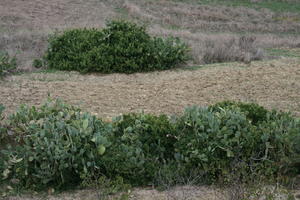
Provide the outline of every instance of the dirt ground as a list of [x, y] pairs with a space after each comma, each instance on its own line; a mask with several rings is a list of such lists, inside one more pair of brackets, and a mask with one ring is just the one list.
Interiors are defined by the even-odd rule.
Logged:
[[[136, 188], [126, 193], [127, 199], [132, 200], [223, 200], [234, 199], [238, 200], [243, 199], [238, 197], [239, 191], [237, 188], [232, 188], [230, 191], [210, 186], [179, 186], [168, 190], [160, 191], [150, 188]], [[16, 196], [6, 197], [2, 200], [82, 200], [80, 199], [89, 200], [99, 200], [103, 199], [112, 200], [120, 199], [121, 194], [117, 194], [113, 196], [105, 196], [106, 198], [101, 197], [101, 192], [98, 190], [78, 190], [57, 194], [53, 194], [27, 195], [23, 195], [22, 197]], [[264, 191], [264, 195], [260, 195], [262, 191], [257, 191], [257, 194], [248, 200], [258, 200], [267, 198], [265, 195], [269, 194], [274, 195], [272, 199], [277, 200], [284, 200], [289, 199], [285, 189], [280, 188], [276, 188], [271, 186], [272, 187], [265, 187], [263, 191]], [[294, 196], [298, 197], [297, 192]]]
[[277, 60], [252, 62], [250, 66], [240, 63], [233, 63], [209, 65], [195, 68], [189, 67], [182, 69], [149, 73], [141, 73], [128, 75], [122, 74], [100, 75], [95, 74], [83, 75], [73, 72], [37, 73], [25, 73], [21, 75], [10, 76], [0, 83], [0, 101], [7, 109], [6, 114], [15, 111], [18, 106], [23, 103], [31, 105], [39, 105], [44, 102], [49, 94], [54, 98], [60, 98], [87, 111], [91, 112], [101, 117], [111, 117], [116, 116], [122, 113], [137, 112], [175, 114], [183, 111], [184, 107], [194, 105], [199, 105], [204, 106], [224, 100], [234, 100], [246, 102], [254, 102], [264, 106], [270, 109], [274, 108], [293, 112], [300, 117], [300, 60], [296, 58], [284, 58]]
[[[151, 188], [147, 188], [141, 189], [142, 188], [137, 188], [132, 191], [128, 192], [129, 199], [134, 200], [167, 200], [172, 199], [177, 200], [175, 199], [181, 200], [185, 199], [206, 200], [219, 200], [224, 199], [225, 194], [213, 188], [207, 187], [196, 187], [186, 186], [184, 187], [178, 187], [171, 190], [165, 191], [160, 192]], [[20, 197], [14, 196], [16, 197], [8, 197], [4, 199], [6, 200], [59, 200], [57, 199], [64, 200], [75, 200], [79, 199], [94, 200], [99, 200], [100, 193], [94, 190], [77, 190], [79, 191], [65, 192], [60, 194], [54, 195], [50, 195], [46, 194], [37, 196], [28, 195]], [[109, 198], [113, 200], [113, 197]]]

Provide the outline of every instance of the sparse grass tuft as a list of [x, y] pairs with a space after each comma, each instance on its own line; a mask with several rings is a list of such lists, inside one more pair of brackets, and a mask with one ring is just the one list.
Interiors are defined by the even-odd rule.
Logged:
[[8, 53], [6, 52], [0, 52], [0, 77], [2, 77], [7, 74], [11, 72], [15, 69], [16, 69], [17, 66], [16, 57], [10, 57]]
[[204, 51], [205, 51], [203, 58], [204, 63], [208, 64], [213, 63], [229, 62], [236, 61], [240, 61], [245, 63], [248, 64], [253, 60], [262, 60], [264, 57], [264, 53], [262, 49], [256, 48], [253, 44], [255, 40], [255, 37], [251, 37], [241, 36], [237, 42], [234, 38], [226, 42], [222, 43], [218, 45], [213, 41], [206, 41], [206, 47]]
[[300, 58], [300, 49], [295, 49], [279, 48], [269, 48], [271, 49], [266, 49], [268, 55], [270, 56], [279, 57], [277, 56], [287, 57], [291, 57]]
[[[257, 9], [270, 9], [271, 11], [278, 12], [292, 12], [299, 13], [300, 11], [300, 5], [297, 0], [188, 0], [188, 2], [193, 3], [204, 4], [220, 5], [236, 7], [245, 7]], [[172, 1], [183, 2], [187, 2], [186, 0], [174, 0]]]

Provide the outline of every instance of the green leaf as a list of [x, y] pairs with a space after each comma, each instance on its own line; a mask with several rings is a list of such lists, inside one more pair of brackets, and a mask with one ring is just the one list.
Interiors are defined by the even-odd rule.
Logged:
[[3, 175], [3, 179], [7, 179], [9, 174], [10, 174], [10, 170], [9, 169], [5, 169], [2, 174]]
[[98, 153], [99, 155], [103, 155], [105, 152], [106, 148], [102, 145], [101, 144], [98, 148]]
[[24, 158], [20, 158], [18, 159], [14, 158], [10, 160], [11, 162], [15, 164], [21, 162], [23, 159]]
[[87, 119], [86, 118], [83, 122], [83, 129], [87, 130], [85, 129], [87, 129], [89, 124], [89, 120]]
[[231, 150], [227, 149], [227, 151], [226, 149], [227, 157], [234, 157], [234, 154]]

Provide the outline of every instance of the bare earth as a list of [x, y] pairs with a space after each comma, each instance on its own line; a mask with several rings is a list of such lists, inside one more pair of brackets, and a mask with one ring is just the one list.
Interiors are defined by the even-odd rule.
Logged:
[[[227, 191], [215, 188], [216, 187], [200, 186], [197, 187], [193, 186], [180, 186], [169, 189], [171, 190], [159, 191], [149, 188], [136, 188], [133, 190], [128, 192], [128, 199], [131, 200], [220, 200], [237, 199], [241, 198], [235, 198], [230, 194], [234, 191]], [[65, 193], [56, 194], [24, 195], [21, 197], [16, 196], [4, 198], [3, 200], [82, 200], [80, 199], [89, 200], [99, 200], [104, 199], [103, 197], [101, 198], [99, 191], [91, 190], [76, 190], [78, 191], [63, 192]], [[274, 200], [285, 200], [289, 198], [284, 189], [272, 187], [266, 187], [266, 192], [275, 196]], [[105, 198], [105, 199], [109, 200], [113, 200], [120, 199], [120, 194], [119, 194]], [[248, 200], [266, 199], [266, 197], [262, 195], [259, 195]]]
[[61, 98], [70, 103], [81, 107], [83, 110], [92, 112], [102, 117], [112, 117], [123, 113], [143, 111], [147, 113], [154, 113], [158, 114], [162, 113], [171, 114], [182, 112], [184, 107], [194, 105], [207, 105], [224, 100], [235, 100], [247, 102], [254, 102], [271, 109], [275, 108], [292, 112], [299, 116], [300, 114], [300, 59], [283, 59], [260, 62], [254, 62], [249, 66], [238, 63], [217, 64], [195, 69], [188, 68], [169, 71], [127, 75], [123, 74], [99, 75], [95, 74], [87, 75], [83, 75], [73, 72], [39, 73], [29, 73], [7, 77], [6, 81], [0, 82], [0, 102], [4, 104], [7, 109], [7, 113], [11, 113], [21, 104], [38, 105], [44, 102], [48, 94], [55, 98]]
[[[186, 199], [193, 200], [221, 200], [226, 199], [225, 193], [210, 187], [199, 187], [186, 186], [182, 187], [177, 187], [166, 191], [160, 192], [156, 190], [150, 188], [140, 189], [142, 188], [137, 188], [130, 192], [128, 196], [130, 200], [182, 200]], [[56, 195], [46, 195], [48, 194], [40, 195], [25, 195], [21, 197], [8, 197], [4, 200], [77, 200], [81, 199], [90, 200], [96, 200], [103, 199], [97, 195], [101, 194], [94, 190], [77, 190], [79, 191], [66, 192]], [[107, 198], [112, 200], [117, 198], [112, 196], [113, 197]]]

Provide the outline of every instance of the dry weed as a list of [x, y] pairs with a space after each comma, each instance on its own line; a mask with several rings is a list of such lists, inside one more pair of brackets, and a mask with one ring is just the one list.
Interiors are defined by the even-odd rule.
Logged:
[[[247, 53], [239, 52], [234, 55], [238, 55], [239, 59], [233, 58], [228, 60], [241, 60], [241, 57], [253, 59], [259, 59], [263, 53], [262, 49], [266, 48], [281, 47], [296, 47], [300, 45], [300, 36], [285, 33], [299, 33], [300, 29], [300, 15], [293, 13], [275, 13], [265, 9], [258, 10], [240, 7], [236, 8], [221, 6], [196, 5], [183, 2], [174, 2], [167, 0], [162, 1], [150, 0], [108, 0], [104, 1], [88, 0], [84, 1], [80, 0], [55, 0], [51, 1], [35, 0], [26, 1], [18, 0], [14, 1], [6, 0], [0, 1], [0, 48], [12, 54], [18, 53], [19, 67], [24, 70], [31, 70], [33, 59], [40, 57], [43, 53], [47, 45], [47, 35], [57, 30], [61, 30], [78, 27], [103, 27], [106, 20], [118, 17], [126, 17], [137, 22], [148, 23], [150, 34], [162, 36], [172, 36], [179, 37], [186, 41], [191, 46], [193, 58], [196, 64], [204, 63], [203, 58], [207, 52], [216, 51], [215, 55], [223, 52], [222, 48], [226, 47], [233, 39], [238, 41], [240, 37], [240, 33], [251, 32], [251, 35], [256, 37], [254, 44], [257, 49], [256, 52]], [[214, 42], [215, 50], [210, 49], [206, 49], [208, 43]], [[123, 13], [118, 13], [121, 9]], [[228, 55], [223, 56], [227, 59]]]

